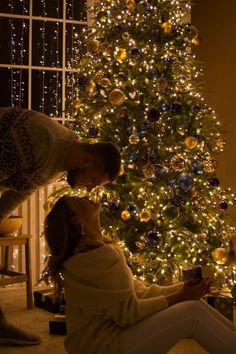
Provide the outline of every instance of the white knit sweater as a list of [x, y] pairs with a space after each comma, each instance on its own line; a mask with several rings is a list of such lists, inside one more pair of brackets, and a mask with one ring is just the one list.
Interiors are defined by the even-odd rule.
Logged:
[[0, 191], [4, 193], [0, 199], [0, 219], [6, 217], [39, 187], [55, 180], [62, 176], [65, 171], [65, 157], [77, 136], [75, 132], [71, 131], [47, 116], [38, 112], [15, 108], [0, 108]]
[[119, 333], [129, 327], [149, 316], [168, 307], [168, 303], [164, 295], [176, 292], [182, 285], [181, 283], [176, 285], [161, 287], [163, 286], [154, 285], [147, 287], [141, 282], [134, 279], [132, 272], [126, 263], [125, 257], [120, 249], [112, 245], [105, 245], [87, 252], [76, 254], [65, 262], [63, 274], [65, 283], [65, 294], [67, 302], [66, 318], [68, 330], [68, 334], [65, 342], [65, 346], [69, 354], [105, 354], [109, 345], [109, 353], [118, 354], [122, 354], [122, 345], [119, 341]]

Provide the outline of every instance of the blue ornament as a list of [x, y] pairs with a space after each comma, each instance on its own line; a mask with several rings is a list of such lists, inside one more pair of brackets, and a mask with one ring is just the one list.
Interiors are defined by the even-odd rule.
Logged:
[[107, 204], [108, 207], [110, 211], [114, 212], [118, 211], [120, 207], [120, 203], [116, 201], [109, 201]]
[[143, 126], [147, 129], [149, 129], [151, 125], [149, 121], [145, 120], [143, 123]]
[[161, 178], [165, 176], [168, 170], [167, 167], [164, 166], [160, 164], [156, 164], [158, 165], [155, 165], [155, 176], [157, 177], [161, 177]]
[[137, 212], [137, 207], [134, 203], [130, 203], [127, 208], [128, 211], [132, 214], [136, 214]]
[[192, 169], [194, 173], [198, 174], [202, 174], [203, 172], [203, 163], [199, 160], [193, 160], [191, 166], [192, 164]]
[[151, 108], [147, 113], [147, 118], [149, 122], [155, 122], [159, 119], [160, 115], [160, 114], [159, 110], [155, 108]]
[[83, 75], [78, 78], [78, 82], [79, 86], [84, 87], [86, 87], [88, 85], [89, 81], [89, 79], [84, 75]]
[[219, 186], [220, 182], [218, 178], [214, 177], [210, 178], [208, 180], [209, 185], [215, 187]]
[[161, 105], [161, 109], [159, 109], [163, 112], [168, 112], [170, 109], [170, 105], [168, 103], [164, 103], [162, 104]]
[[148, 77], [154, 79], [152, 80], [156, 80], [160, 77], [160, 73], [157, 69], [153, 68], [150, 68], [148, 71]]
[[147, 152], [142, 155], [142, 162], [143, 160], [144, 164], [147, 164], [149, 162], [150, 164], [154, 164], [156, 160], [156, 153], [153, 151], [149, 151], [151, 152]]
[[186, 192], [192, 189], [194, 185], [194, 180], [191, 174], [183, 173], [179, 175], [176, 180], [177, 184], [179, 187], [181, 189]]
[[175, 103], [171, 105], [170, 110], [173, 115], [175, 115], [180, 114], [182, 110], [182, 106], [180, 104], [176, 103]]
[[148, 3], [149, 2], [143, 1], [141, 4], [144, 10], [146, 11], [150, 10], [150, 6], [152, 6]]
[[146, 129], [144, 125], [141, 126], [136, 128], [138, 129], [136, 131], [139, 136], [145, 133], [146, 131]]
[[167, 181], [166, 184], [168, 189], [173, 189], [174, 187], [174, 183], [170, 181]]
[[183, 203], [184, 202], [182, 197], [178, 195], [175, 195], [175, 196], [171, 198], [171, 204], [177, 207], [181, 206]]
[[201, 107], [198, 105], [196, 104], [192, 106], [190, 111], [192, 112], [190, 113], [196, 114], [200, 111]]
[[158, 231], [153, 230], [146, 233], [146, 238], [148, 242], [151, 246], [155, 247], [160, 243], [161, 235]]
[[219, 204], [220, 209], [224, 210], [228, 208], [228, 203], [225, 201], [221, 201]]
[[95, 126], [90, 126], [89, 128], [88, 135], [91, 137], [96, 137], [98, 134], [98, 128]]
[[140, 52], [138, 48], [132, 48], [130, 52], [131, 56], [135, 58], [137, 58], [139, 56]]
[[117, 32], [122, 33], [126, 32], [125, 31], [125, 27], [124, 29], [123, 25], [119, 24], [115, 26], [117, 27], [116, 28]]
[[136, 152], [133, 152], [132, 154], [131, 152], [130, 159], [132, 162], [137, 161], [137, 156], [138, 156]]

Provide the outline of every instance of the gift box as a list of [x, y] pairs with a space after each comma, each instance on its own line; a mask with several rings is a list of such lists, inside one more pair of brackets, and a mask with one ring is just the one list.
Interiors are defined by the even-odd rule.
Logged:
[[35, 306], [39, 307], [53, 313], [58, 313], [61, 305], [65, 305], [66, 304], [64, 296], [60, 297], [60, 299], [55, 297], [54, 290], [52, 289], [46, 289], [42, 290], [34, 291], [34, 302]]
[[67, 333], [66, 322], [65, 315], [61, 314], [57, 314], [59, 315], [55, 315], [53, 319], [49, 321], [49, 330], [50, 334], [55, 334], [66, 335]]
[[212, 289], [211, 292], [204, 296], [204, 300], [206, 300], [209, 305], [210, 305], [231, 321], [233, 322], [233, 309], [234, 301], [232, 296], [229, 290], [225, 291], [226, 290]]

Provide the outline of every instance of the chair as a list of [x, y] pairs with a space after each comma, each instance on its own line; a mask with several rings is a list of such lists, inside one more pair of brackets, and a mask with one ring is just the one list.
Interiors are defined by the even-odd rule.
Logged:
[[[2, 264], [0, 266], [0, 275], [3, 275], [5, 277], [0, 277], [0, 286], [4, 286], [10, 284], [17, 283], [26, 282], [26, 288], [27, 308], [32, 310], [33, 306], [32, 285], [31, 259], [31, 250], [30, 243], [31, 235], [24, 234], [20, 234], [16, 236], [4, 236], [0, 237], [0, 248], [4, 248], [3, 251], [4, 256]], [[15, 245], [19, 246], [20, 245], [25, 245], [25, 269], [26, 269], [25, 273], [16, 272], [9, 269], [9, 250], [10, 246], [15, 246]], [[0, 251], [0, 255], [2, 254]]]

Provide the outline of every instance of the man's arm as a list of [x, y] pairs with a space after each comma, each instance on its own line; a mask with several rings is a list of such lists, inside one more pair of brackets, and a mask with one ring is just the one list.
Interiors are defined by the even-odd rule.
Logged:
[[19, 192], [14, 191], [10, 190], [8, 190], [4, 192], [0, 198], [0, 222], [6, 218], [25, 200], [31, 195], [33, 191]]

